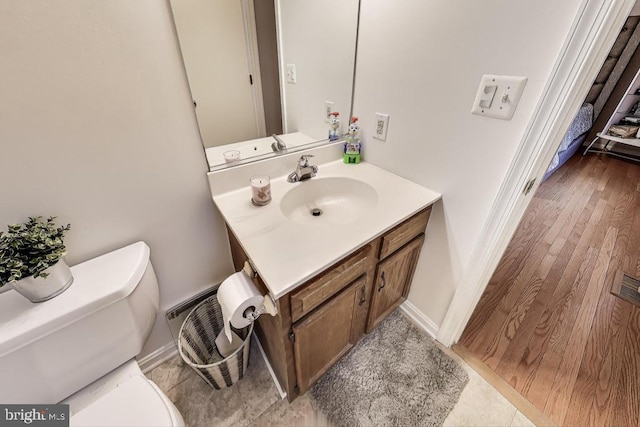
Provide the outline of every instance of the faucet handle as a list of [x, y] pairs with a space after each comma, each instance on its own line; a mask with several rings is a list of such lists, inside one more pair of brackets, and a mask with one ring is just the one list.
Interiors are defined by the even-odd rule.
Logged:
[[314, 155], [309, 154], [307, 155], [302, 155], [298, 161], [299, 166], [302, 167], [308, 167], [309, 165], [309, 158], [314, 157]]

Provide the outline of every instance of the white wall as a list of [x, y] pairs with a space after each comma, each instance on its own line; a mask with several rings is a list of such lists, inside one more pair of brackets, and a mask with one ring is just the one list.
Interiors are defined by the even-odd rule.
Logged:
[[297, 84], [281, 83], [284, 94], [283, 100], [286, 116], [285, 121], [286, 133], [301, 132], [318, 140], [328, 139], [329, 124], [324, 121], [324, 101], [334, 101], [334, 110], [339, 112], [343, 132], [345, 131], [349, 118], [353, 73], [357, 15], [357, 1], [331, 0], [312, 1], [286, 0], [279, 0], [280, 6], [279, 24], [281, 37], [281, 67], [291, 64], [296, 64]]
[[[23, 220], [30, 215], [57, 215], [61, 222], [73, 224], [67, 240], [69, 263], [75, 264], [138, 240], [145, 240], [151, 248], [151, 258], [160, 282], [161, 308], [166, 308], [232, 273], [232, 265], [223, 223], [210, 198], [205, 174], [207, 169], [167, 2], [154, 0], [112, 0], [106, 1], [60, 0], [53, 2], [29, 0], [0, 0], [0, 93], [0, 174], [0, 227]], [[171, 340], [162, 312], [144, 353], [157, 348]]]
[[[469, 257], [534, 110], [579, 7], [580, 0], [527, 2], [506, 0], [471, 1], [362, 0], [354, 114], [360, 116], [365, 144], [363, 153], [366, 160], [444, 194], [442, 202], [435, 207], [429, 224], [427, 240], [420, 259], [409, 300], [437, 325], [441, 323], [459, 280], [469, 261]], [[504, 121], [472, 115], [470, 111], [481, 76], [486, 73], [528, 76], [529, 80], [512, 121]], [[391, 114], [386, 143], [372, 139], [375, 112]]]

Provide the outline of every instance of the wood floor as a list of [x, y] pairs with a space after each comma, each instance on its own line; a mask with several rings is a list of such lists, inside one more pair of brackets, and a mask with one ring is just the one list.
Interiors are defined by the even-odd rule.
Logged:
[[640, 278], [640, 165], [595, 155], [576, 156], [541, 185], [462, 336], [460, 343], [558, 425], [577, 426], [640, 426], [640, 308], [609, 293], [618, 270]]

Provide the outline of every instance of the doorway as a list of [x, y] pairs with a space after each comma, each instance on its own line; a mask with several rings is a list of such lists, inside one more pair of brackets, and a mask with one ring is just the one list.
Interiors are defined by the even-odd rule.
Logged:
[[436, 333], [437, 340], [446, 346], [451, 346], [459, 340], [471, 316], [519, 224], [532, 197], [573, 117], [572, 112], [577, 111], [621, 29], [635, 4], [635, 0], [583, 0], [541, 97], [540, 101], [522, 138], [502, 185], [495, 198], [488, 216], [470, 257], [469, 262], [458, 283], [444, 318]]
[[[584, 157], [578, 154], [573, 156], [538, 188], [461, 337], [462, 351], [482, 363], [557, 425], [639, 425], [639, 411], [637, 404], [640, 386], [640, 307], [613, 295], [611, 287], [625, 275], [640, 276], [640, 165], [613, 158], [590, 154]], [[628, 87], [629, 82], [621, 81], [619, 85]], [[610, 64], [602, 66], [600, 75]], [[617, 107], [619, 98], [612, 103]]]

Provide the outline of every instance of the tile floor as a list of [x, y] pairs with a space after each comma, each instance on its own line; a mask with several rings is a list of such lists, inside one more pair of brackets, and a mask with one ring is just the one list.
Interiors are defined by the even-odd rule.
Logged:
[[463, 426], [500, 426], [525, 427], [536, 426], [528, 419], [522, 413], [491, 385], [457, 355], [447, 348], [439, 347], [447, 354], [459, 363], [465, 370], [469, 376], [469, 382], [463, 390], [457, 403], [443, 424], [444, 427]]
[[[316, 407], [309, 393], [300, 397], [290, 404], [286, 400], [281, 400], [256, 343], [252, 341], [250, 364], [245, 378], [232, 387], [222, 390], [214, 390], [210, 387], [177, 356], [157, 367], [147, 374], [169, 397], [180, 411], [189, 427], [212, 426], [317, 426], [328, 425], [327, 419]], [[530, 426], [534, 425], [506, 399], [469, 366], [448, 349], [443, 349], [452, 357], [462, 365], [468, 373], [470, 381], [463, 391], [458, 402], [445, 421], [444, 426]]]

